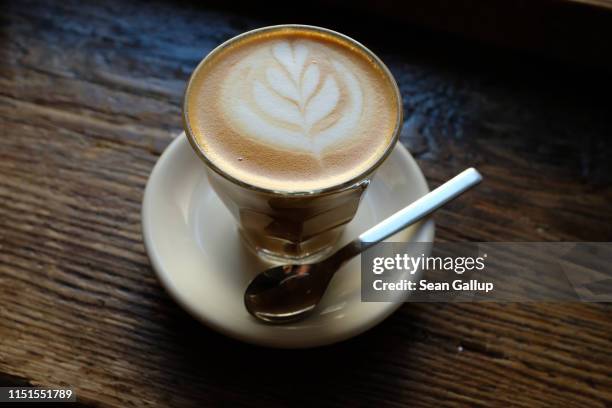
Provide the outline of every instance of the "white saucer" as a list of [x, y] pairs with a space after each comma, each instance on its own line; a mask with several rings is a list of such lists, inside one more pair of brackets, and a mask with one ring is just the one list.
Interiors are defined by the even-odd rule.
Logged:
[[[196, 318], [212, 328], [226, 335], [250, 343], [279, 348], [304, 348], [324, 345], [348, 339], [378, 324], [399, 307], [402, 303], [362, 303], [360, 289], [360, 263], [358, 257], [350, 261], [337, 273], [314, 315], [299, 323], [276, 326], [261, 324], [249, 315], [243, 304], [243, 293], [249, 281], [267, 266], [243, 246], [231, 215], [211, 189], [206, 176], [203, 162], [196, 156], [183, 133], [173, 141], [157, 162], [148, 181], [143, 201], [142, 218], [144, 242], [153, 267], [161, 282], [176, 301]], [[348, 226], [339, 244], [347, 242], [371, 226], [428, 192], [427, 184], [418, 166], [404, 147], [398, 144], [384, 164], [380, 167], [366, 193], [355, 218]], [[434, 223], [430, 220], [411, 227], [391, 237], [389, 241], [403, 241], [432, 242], [434, 235]]]

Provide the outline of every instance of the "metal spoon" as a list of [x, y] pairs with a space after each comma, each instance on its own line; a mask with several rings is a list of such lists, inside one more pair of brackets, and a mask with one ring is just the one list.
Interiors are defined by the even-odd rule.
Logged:
[[256, 276], [247, 287], [244, 297], [246, 309], [256, 318], [267, 323], [279, 324], [292, 322], [302, 319], [315, 309], [333, 276], [343, 263], [388, 237], [423, 218], [480, 182], [483, 177], [473, 168], [469, 168], [445, 183], [368, 230], [324, 260], [316, 263], [296, 265], [289, 264], [271, 268]]

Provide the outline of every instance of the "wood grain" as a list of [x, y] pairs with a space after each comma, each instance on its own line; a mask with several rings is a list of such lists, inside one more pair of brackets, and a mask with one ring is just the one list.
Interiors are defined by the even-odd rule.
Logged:
[[[244, 30], [279, 21], [199, 8], [184, 4], [111, 2], [98, 3], [15, 1], [3, 7], [0, 22], [0, 383], [7, 385], [73, 386], [82, 405], [99, 407], [276, 406], [543, 406], [603, 407], [612, 405], [612, 318], [608, 304], [408, 304], [374, 330], [340, 345], [305, 351], [270, 350], [239, 344], [202, 327], [172, 302], [155, 279], [143, 247], [140, 228], [140, 204], [147, 177], [158, 156], [180, 130], [180, 105], [184, 83], [199, 60], [218, 43]], [[382, 35], [363, 30], [363, 20], [346, 21], [320, 13], [304, 21], [338, 29], [368, 44], [387, 62], [399, 81], [407, 113], [401, 139], [416, 157], [432, 187], [471, 164], [483, 172], [486, 183], [436, 214], [439, 241], [534, 241], [612, 241], [612, 222], [610, 86], [608, 77], [595, 72], [568, 69], [556, 63], [504, 53], [475, 44], [419, 33], [419, 40], [390, 44]]]

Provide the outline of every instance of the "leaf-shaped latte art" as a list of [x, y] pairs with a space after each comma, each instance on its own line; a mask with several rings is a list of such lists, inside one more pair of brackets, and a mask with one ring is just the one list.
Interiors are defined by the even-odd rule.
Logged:
[[[265, 76], [254, 78], [251, 86], [252, 98], [243, 98], [233, 109], [235, 115], [249, 130], [255, 136], [265, 142], [287, 148], [303, 150], [319, 154], [326, 148], [349, 137], [359, 121], [363, 104], [361, 87], [356, 77], [339, 62], [329, 59], [327, 72], [323, 72], [317, 63], [308, 57], [311, 53], [307, 46], [298, 42], [294, 44], [281, 40], [272, 47], [271, 52], [274, 62], [263, 69]], [[347, 98], [341, 98], [341, 94], [345, 94]]]

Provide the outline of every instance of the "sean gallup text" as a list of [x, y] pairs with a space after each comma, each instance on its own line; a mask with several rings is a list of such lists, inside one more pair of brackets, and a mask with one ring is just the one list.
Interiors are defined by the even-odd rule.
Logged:
[[468, 281], [459, 280], [454, 280], [451, 282], [433, 282], [422, 279], [418, 281], [412, 281], [404, 279], [394, 282], [385, 282], [379, 279], [373, 281], [373, 289], [377, 291], [420, 291], [437, 292], [458, 291], [483, 292], [488, 293], [494, 290], [494, 284], [491, 282], [482, 282], [475, 279], [472, 279]]

